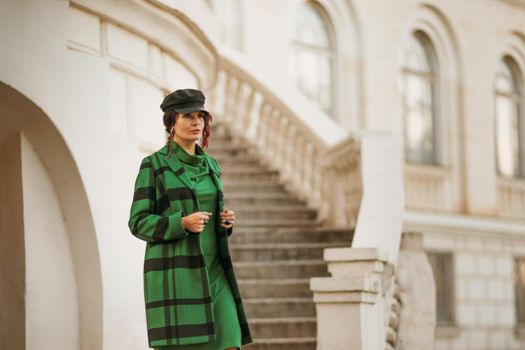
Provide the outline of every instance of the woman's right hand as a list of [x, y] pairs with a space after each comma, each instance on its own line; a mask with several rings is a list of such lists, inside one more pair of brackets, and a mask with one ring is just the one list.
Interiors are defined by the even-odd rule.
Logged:
[[196, 212], [182, 217], [182, 226], [187, 230], [192, 232], [199, 233], [203, 231], [205, 226], [205, 220], [207, 221], [212, 214], [211, 212]]

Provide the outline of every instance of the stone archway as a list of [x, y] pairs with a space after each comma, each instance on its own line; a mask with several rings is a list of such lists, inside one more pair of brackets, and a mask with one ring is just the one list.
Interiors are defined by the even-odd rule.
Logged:
[[64, 139], [48, 117], [35, 103], [11, 87], [0, 82], [0, 157], [2, 164], [0, 175], [0, 308], [0, 349], [29, 349], [42, 348], [65, 349], [102, 349], [102, 289], [100, 259], [92, 215], [79, 171]]

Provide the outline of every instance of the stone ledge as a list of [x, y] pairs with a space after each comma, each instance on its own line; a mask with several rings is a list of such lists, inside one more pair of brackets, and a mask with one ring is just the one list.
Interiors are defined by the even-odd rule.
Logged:
[[323, 304], [332, 304], [336, 303], [345, 304], [375, 304], [377, 301], [377, 294], [367, 292], [358, 291], [354, 292], [334, 292], [320, 293], [314, 292], [313, 301], [316, 305]]
[[380, 292], [380, 282], [377, 277], [363, 276], [354, 276], [350, 277], [314, 277], [310, 279], [310, 289], [314, 292], [333, 292], [337, 291], [348, 292], [358, 291], [378, 293]]
[[387, 253], [383, 251], [376, 248], [356, 248], [346, 247], [344, 248], [328, 248], [324, 249], [323, 255], [323, 259], [327, 262], [339, 262], [366, 261], [377, 260], [385, 262], [387, 261]]

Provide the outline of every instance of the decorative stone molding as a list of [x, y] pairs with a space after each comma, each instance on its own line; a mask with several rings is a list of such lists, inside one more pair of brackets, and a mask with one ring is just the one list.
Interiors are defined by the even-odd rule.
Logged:
[[355, 226], [357, 219], [363, 194], [361, 175], [361, 155], [360, 144], [357, 139], [349, 138], [326, 151], [320, 156], [319, 165], [322, 173], [323, 183], [323, 192], [331, 201], [332, 205], [325, 205], [322, 209], [321, 216], [327, 218], [328, 222], [335, 226]]
[[431, 266], [423, 249], [422, 240], [422, 234], [414, 232], [403, 233], [396, 274], [396, 278], [400, 289], [400, 298], [402, 306], [400, 310], [396, 349], [400, 350], [423, 349], [430, 349], [434, 347], [434, 337], [436, 325], [436, 306], [435, 283]]
[[525, 220], [525, 180], [521, 179], [511, 179], [499, 178], [497, 185], [497, 206], [500, 217], [511, 218]]
[[[175, 8], [168, 6], [161, 1], [129, 1], [124, 7], [117, 1], [87, 0], [71, 0], [70, 6], [98, 18], [102, 21], [99, 27], [101, 39], [99, 49], [93, 48], [89, 49], [101, 52], [104, 56], [107, 52], [107, 31], [105, 23], [109, 23], [126, 31], [137, 40], [141, 40], [147, 45], [149, 43], [160, 48], [180, 62], [193, 74], [197, 77], [201, 88], [205, 89], [213, 85], [217, 70], [216, 63], [218, 54], [213, 44], [199, 27], [186, 16]], [[72, 43], [75, 48], [82, 49], [78, 44]]]
[[451, 168], [442, 166], [436, 166], [420, 164], [409, 164], [405, 164], [404, 180], [406, 191], [406, 200], [408, 208], [417, 210], [448, 211], [453, 211], [455, 207], [452, 200], [453, 182], [453, 173]]

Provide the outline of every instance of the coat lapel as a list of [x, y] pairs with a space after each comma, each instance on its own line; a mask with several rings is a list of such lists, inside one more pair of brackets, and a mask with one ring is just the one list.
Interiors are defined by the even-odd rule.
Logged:
[[[160, 149], [159, 152], [168, 165], [178, 178], [189, 188], [193, 191], [195, 190], [195, 186], [188, 176], [178, 158], [174, 154], [170, 157], [167, 157], [168, 151], [168, 145], [166, 145]], [[197, 148], [197, 152], [201, 154], [206, 154], [205, 161], [207, 162], [208, 166], [211, 171], [211, 176], [218, 190], [223, 191], [223, 188], [219, 170], [214, 163], [210, 158], [198, 144], [196, 144]]]
[[168, 145], [166, 145], [160, 149], [159, 152], [168, 165], [174, 173], [180, 180], [182, 182], [189, 188], [193, 191], [195, 187], [176, 155], [173, 153], [171, 157], [167, 157], [168, 151]]

